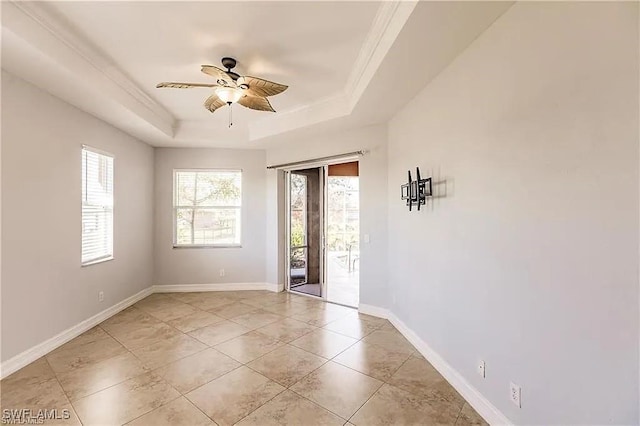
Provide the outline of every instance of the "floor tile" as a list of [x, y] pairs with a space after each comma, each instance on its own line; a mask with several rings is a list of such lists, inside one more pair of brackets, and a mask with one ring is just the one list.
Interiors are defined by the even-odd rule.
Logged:
[[397, 331], [397, 330], [388, 320], [384, 320], [384, 321], [382, 324], [379, 328], [381, 330], [388, 330]]
[[147, 368], [154, 369], [174, 361], [204, 350], [208, 346], [192, 337], [181, 333], [177, 335], [147, 346], [133, 350], [133, 353]]
[[388, 383], [422, 398], [428, 402], [438, 410], [444, 412], [452, 412], [459, 413], [465, 401], [458, 393], [437, 371], [430, 363], [423, 359], [410, 357], [393, 375], [388, 381]]
[[199, 310], [188, 304], [173, 301], [173, 303], [171, 306], [150, 312], [149, 313], [153, 316], [162, 321], [166, 322], [192, 314]]
[[256, 331], [284, 342], [289, 342], [318, 329], [304, 322], [289, 318], [285, 318], [285, 319], [275, 322], [263, 327], [256, 329]]
[[[236, 300], [241, 300], [242, 298], [249, 297], [244, 295], [245, 291], [217, 291], [213, 293], [219, 297], [223, 297]], [[251, 297], [255, 297], [255, 294], [254, 296]]]
[[109, 332], [129, 350], [133, 350], [158, 343], [181, 334], [182, 333], [166, 324], [161, 322], [161, 323], [144, 326], [129, 325], [127, 328], [121, 328]]
[[164, 294], [153, 294], [136, 303], [132, 306], [149, 313], [160, 311], [164, 309], [171, 308], [177, 306], [176, 301], [172, 298]]
[[0, 381], [0, 386], [12, 386], [14, 385], [18, 387], [33, 386], [44, 381], [55, 378], [55, 374], [48, 363], [46, 357], [42, 357], [10, 375]]
[[[11, 411], [3, 412], [0, 421], [3, 424], [41, 424], [47, 426], [82, 426], [71, 404], [65, 404], [67, 405], [58, 406], [52, 409], [48, 406], [39, 408], [33, 408], [29, 409], [32, 410], [30, 414]], [[40, 410], [46, 410], [48, 416], [53, 416], [45, 420], [39, 417]], [[20, 409], [25, 408], [21, 406]]]
[[385, 384], [373, 397], [366, 402], [350, 420], [355, 425], [377, 426], [397, 424], [410, 426], [435, 425], [452, 425], [456, 423], [457, 413], [441, 412], [420, 397], [392, 386]]
[[127, 352], [126, 348], [117, 341], [108, 335], [107, 337], [81, 344], [64, 345], [46, 355], [47, 360], [54, 372], [59, 373], [71, 371], [71, 370], [93, 364]]
[[321, 299], [317, 298], [298, 295], [293, 296], [289, 300], [294, 303], [304, 306], [308, 309], [320, 308], [325, 302]]
[[266, 311], [271, 312], [283, 316], [290, 316], [303, 313], [309, 309], [305, 306], [289, 300], [287, 301], [281, 302], [263, 307], [262, 309]]
[[189, 332], [188, 334], [206, 344], [210, 346], [213, 346], [251, 331], [250, 329], [233, 322], [226, 320]]
[[388, 324], [393, 327], [390, 322], [386, 319], [370, 315], [364, 314], [356, 310], [353, 314], [349, 315], [354, 317], [366, 322], [370, 323], [378, 327], [382, 327]]
[[167, 293], [168, 296], [174, 299], [184, 303], [191, 304], [205, 297], [208, 292], [177, 292], [173, 293]]
[[352, 415], [379, 389], [383, 382], [365, 375], [333, 362], [329, 362], [307, 376], [291, 387], [293, 391], [317, 403], [323, 407], [347, 419]]
[[288, 390], [281, 393], [236, 424], [239, 426], [285, 426], [290, 425], [319, 426], [342, 426], [345, 422], [345, 420], [308, 400]]
[[384, 347], [368, 344], [360, 341], [335, 357], [333, 361], [346, 366], [383, 381], [388, 380], [410, 356], [406, 352], [390, 350]]
[[466, 401], [460, 413], [457, 421], [455, 426], [488, 426], [488, 424]]
[[243, 366], [190, 392], [185, 396], [220, 426], [232, 425], [283, 391], [283, 387], [246, 367]]
[[317, 327], [321, 327], [329, 323], [344, 317], [349, 314], [340, 310], [327, 310], [315, 307], [315, 308], [309, 309], [302, 313], [298, 314], [292, 315], [292, 318], [305, 322], [309, 324]]
[[284, 343], [263, 334], [253, 331], [222, 343], [215, 346], [215, 349], [225, 354], [242, 363], [247, 363], [285, 344]]
[[187, 333], [196, 329], [204, 327], [224, 320], [225, 319], [206, 311], [196, 310], [196, 311], [188, 315], [168, 321], [166, 323], [184, 333]]
[[262, 310], [259, 310], [235, 317], [232, 320], [232, 321], [239, 324], [251, 329], [256, 329], [278, 321], [283, 319], [283, 317], [279, 315], [269, 312]]
[[125, 331], [137, 328], [141, 328], [162, 323], [161, 321], [142, 310], [141, 310], [132, 306], [127, 308], [110, 318], [101, 323], [99, 326], [109, 333]]
[[212, 421], [189, 401], [185, 397], [180, 397], [126, 424], [130, 426], [216, 426]]
[[78, 347], [86, 344], [95, 342], [104, 339], [109, 339], [110, 337], [108, 333], [103, 330], [100, 326], [96, 326], [58, 347], [56, 350], [60, 352], [69, 349]]
[[255, 370], [286, 387], [290, 386], [326, 362], [326, 359], [317, 356], [298, 348], [288, 345], [279, 348], [260, 358], [246, 365]]
[[263, 295], [253, 298], [243, 299], [243, 303], [255, 306], [260, 308], [283, 302], [284, 301], [288, 300], [288, 296], [284, 293], [270, 293], [272, 294]]
[[358, 316], [352, 315], [347, 316], [326, 324], [323, 328], [358, 339], [360, 339], [378, 329], [379, 326], [365, 320], [360, 319]]
[[147, 373], [78, 400], [72, 403], [83, 425], [120, 425], [136, 418], [180, 396], [179, 393], [157, 375], [153, 373]]
[[359, 312], [354, 308], [345, 306], [333, 303], [326, 302], [328, 303], [322, 303], [318, 305], [317, 309], [321, 309], [326, 311], [345, 316], [350, 315], [355, 315]]
[[122, 424], [128, 422], [135, 425], [216, 425], [201, 410], [212, 415], [220, 424], [269, 425], [294, 424], [427, 424], [486, 425], [484, 421], [404, 337], [387, 320], [366, 315], [345, 307], [298, 295], [263, 291], [215, 292], [155, 294], [122, 311], [0, 382], [0, 407], [69, 410], [69, 419], [61, 419], [62, 424]]
[[154, 371], [161, 376], [170, 384], [181, 393], [184, 394], [237, 368], [242, 364], [214, 349], [210, 348], [169, 364]]
[[272, 292], [265, 290], [247, 290], [243, 291], [238, 291], [234, 292], [237, 299], [241, 300], [245, 299], [249, 299], [261, 296], [265, 296], [271, 294]]
[[209, 311], [222, 306], [231, 304], [236, 302], [238, 299], [227, 296], [223, 296], [214, 294], [218, 292], [209, 292], [197, 300], [190, 303], [193, 306], [203, 310]]
[[60, 409], [64, 406], [69, 405], [69, 401], [58, 381], [54, 378], [37, 383], [36, 385], [25, 386], [17, 381], [6, 384], [2, 381], [2, 393], [0, 396], [0, 404], [3, 409], [29, 409], [33, 410], [44, 409]]
[[391, 350], [405, 352], [408, 354], [414, 353], [415, 349], [400, 333], [394, 330], [376, 330], [362, 339], [363, 342], [384, 347]]
[[125, 353], [108, 359], [98, 363], [58, 374], [58, 379], [65, 392], [71, 401], [73, 401], [148, 372], [149, 370], [130, 352]]
[[351, 346], [359, 340], [327, 330], [322, 329], [318, 329], [291, 342], [290, 344], [325, 358], [332, 358]]
[[257, 307], [250, 305], [245, 304], [241, 302], [238, 302], [226, 305], [215, 308], [209, 311], [223, 318], [229, 319], [255, 311], [260, 310]]

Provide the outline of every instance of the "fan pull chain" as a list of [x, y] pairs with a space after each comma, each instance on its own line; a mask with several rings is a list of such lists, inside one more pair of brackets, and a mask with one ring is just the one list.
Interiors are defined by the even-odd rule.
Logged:
[[229, 107], [229, 123], [228, 127], [231, 128], [233, 124], [232, 119], [232, 103], [230, 102], [228, 103]]

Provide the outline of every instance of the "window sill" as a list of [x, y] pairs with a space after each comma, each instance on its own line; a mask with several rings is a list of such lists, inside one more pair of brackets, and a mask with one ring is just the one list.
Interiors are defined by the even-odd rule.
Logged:
[[114, 258], [115, 257], [111, 256], [110, 257], [98, 259], [96, 260], [84, 263], [81, 264], [81, 267], [85, 267], [94, 265], [110, 261], [114, 260]]
[[173, 245], [172, 249], [206, 249], [227, 248], [242, 248], [242, 244], [219, 244], [217, 245]]

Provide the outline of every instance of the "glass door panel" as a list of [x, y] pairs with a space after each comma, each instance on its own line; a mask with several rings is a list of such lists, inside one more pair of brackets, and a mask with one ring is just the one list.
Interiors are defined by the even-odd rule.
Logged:
[[359, 261], [360, 257], [359, 234], [359, 178], [355, 176], [327, 176], [327, 234], [326, 245], [327, 291], [327, 300], [336, 303], [357, 307], [359, 302]]
[[315, 296], [322, 297], [320, 252], [322, 216], [320, 210], [321, 181], [319, 168], [290, 171], [289, 189], [290, 214], [289, 223], [289, 290]]

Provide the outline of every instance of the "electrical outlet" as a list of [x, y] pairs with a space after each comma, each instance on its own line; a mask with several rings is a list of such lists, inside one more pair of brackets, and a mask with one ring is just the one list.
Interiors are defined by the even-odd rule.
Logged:
[[219, 275], [221, 276], [219, 277], [224, 277], [225, 275], [225, 271], [224, 269], [220, 269]]
[[511, 382], [510, 385], [510, 398], [513, 403], [519, 408], [521, 408], [521, 387], [518, 385]]
[[486, 376], [486, 368], [485, 363], [483, 360], [479, 360], [477, 368], [478, 373], [481, 377], [485, 378]]
[[104, 292], [102, 291], [101, 290], [98, 294], [98, 298], [99, 302], [103, 302], [104, 300]]

